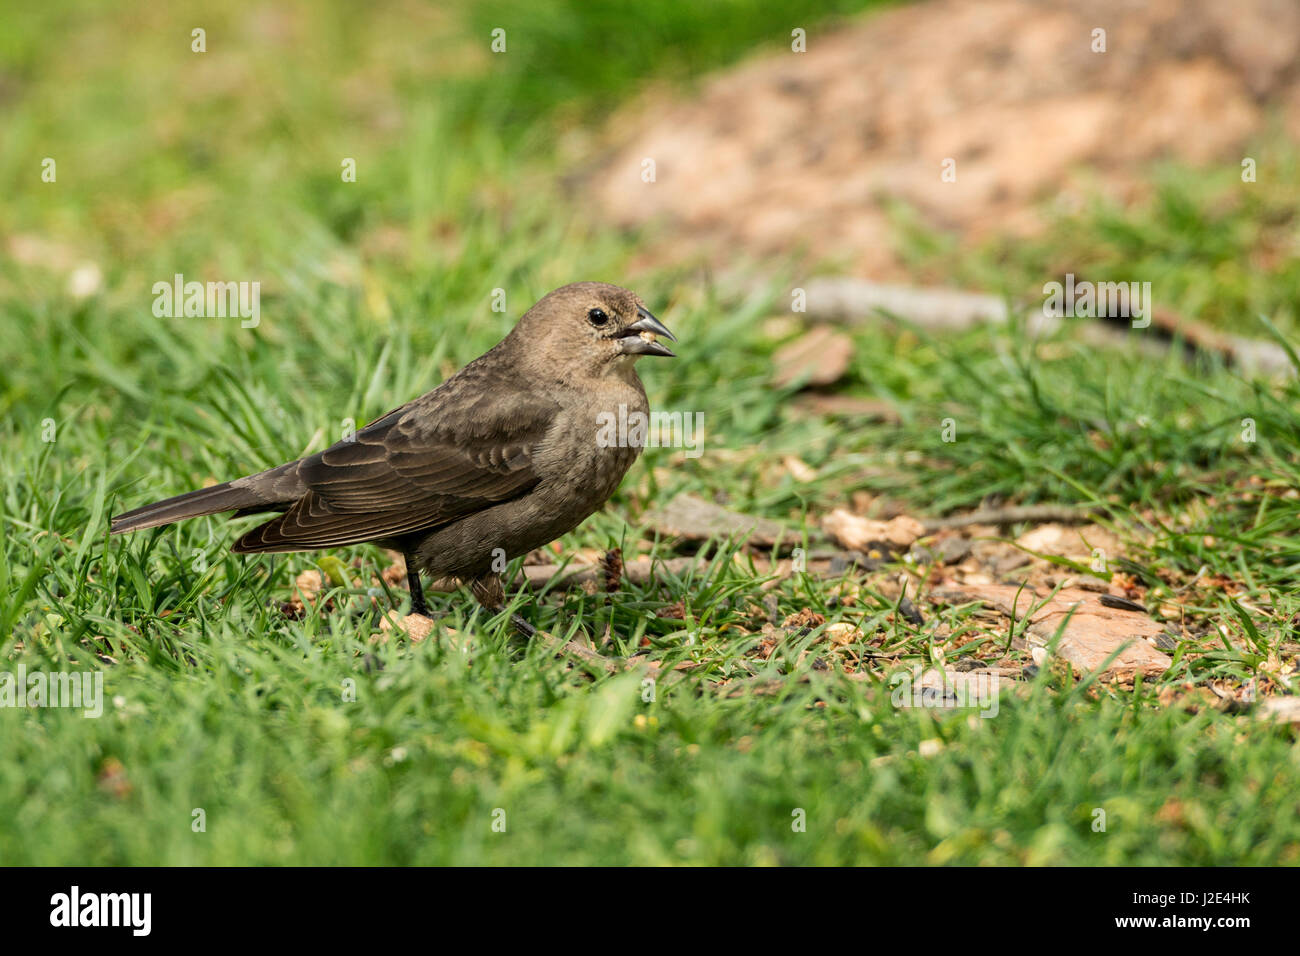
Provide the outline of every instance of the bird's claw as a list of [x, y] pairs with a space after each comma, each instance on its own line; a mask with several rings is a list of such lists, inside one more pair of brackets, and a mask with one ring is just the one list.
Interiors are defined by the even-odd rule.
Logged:
[[520, 615], [514, 612], [511, 616], [511, 622], [515, 628], [519, 631], [522, 636], [529, 640], [533, 639], [538, 633], [537, 629]]

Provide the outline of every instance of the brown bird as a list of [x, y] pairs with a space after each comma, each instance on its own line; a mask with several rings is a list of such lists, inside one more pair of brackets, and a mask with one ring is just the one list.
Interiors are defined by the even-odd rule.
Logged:
[[324, 451], [259, 473], [157, 502], [112, 518], [111, 533], [138, 530], [231, 510], [235, 517], [263, 512], [282, 513], [238, 538], [232, 549], [236, 553], [305, 551], [373, 541], [406, 555], [412, 613], [428, 614], [418, 573], [461, 579], [484, 606], [497, 610], [505, 602], [500, 575], [507, 561], [546, 544], [575, 528], [609, 498], [642, 449], [602, 439], [603, 414], [648, 415], [648, 401], [633, 364], [643, 355], [674, 356], [655, 336], [676, 339], [633, 292], [610, 284], [583, 281], [554, 290], [529, 309], [501, 342], [431, 391], [380, 418]]

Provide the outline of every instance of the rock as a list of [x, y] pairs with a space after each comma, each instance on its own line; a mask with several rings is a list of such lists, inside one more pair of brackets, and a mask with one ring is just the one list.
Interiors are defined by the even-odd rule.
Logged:
[[967, 585], [933, 589], [930, 597], [950, 603], [984, 602], [1017, 621], [1033, 610], [1023, 637], [1016, 637], [1016, 646], [1023, 650], [1044, 649], [1064, 626], [1055, 653], [1083, 673], [1094, 673], [1117, 649], [1119, 653], [1100, 676], [1102, 680], [1130, 681], [1138, 672], [1147, 677], [1160, 675], [1172, 664], [1171, 658], [1152, 647], [1152, 641], [1165, 632], [1165, 625], [1135, 612], [1106, 607], [1097, 594], [1079, 589], [1062, 589], [1050, 600], [1031, 589], [994, 584], [975, 586]]
[[957, 564], [964, 560], [971, 554], [972, 544], [970, 540], [962, 537], [951, 537], [943, 540], [938, 544], [938, 555], [943, 564], [950, 565]]

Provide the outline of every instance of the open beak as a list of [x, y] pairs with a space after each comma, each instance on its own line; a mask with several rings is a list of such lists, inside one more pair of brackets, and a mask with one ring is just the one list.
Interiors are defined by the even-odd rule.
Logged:
[[625, 328], [619, 339], [624, 354], [645, 355], [654, 355], [668, 357], [675, 357], [675, 353], [657, 341], [655, 336], [662, 336], [672, 341], [676, 341], [675, 337], [656, 317], [643, 307], [638, 307], [638, 320]]

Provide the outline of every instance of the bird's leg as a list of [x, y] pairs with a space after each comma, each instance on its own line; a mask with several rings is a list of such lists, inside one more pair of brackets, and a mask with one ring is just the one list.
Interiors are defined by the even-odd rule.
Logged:
[[[471, 592], [482, 606], [489, 611], [498, 612], [505, 610], [506, 605], [502, 581], [498, 575], [492, 574], [468, 581]], [[524, 638], [531, 640], [538, 634], [538, 630], [517, 613], [511, 613], [511, 622]]]
[[418, 615], [431, 618], [425, 599], [418, 570], [414, 561], [414, 555], [406, 555], [406, 561], [408, 585], [411, 597], [411, 614]]
[[526, 640], [531, 640], [537, 636], [539, 630], [517, 613], [512, 613], [510, 618], [512, 624]]
[[[494, 574], [478, 578], [470, 582], [470, 590], [485, 609], [496, 612], [504, 611], [506, 606], [503, 584], [500, 577]], [[512, 624], [525, 639], [532, 640], [538, 635], [539, 631], [518, 613], [512, 613], [510, 618]]]

